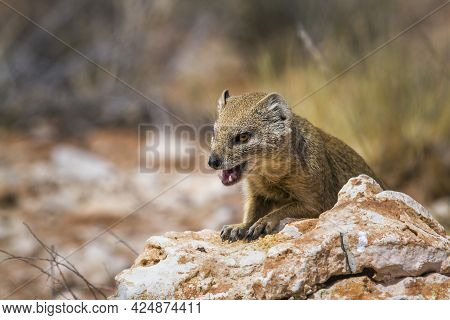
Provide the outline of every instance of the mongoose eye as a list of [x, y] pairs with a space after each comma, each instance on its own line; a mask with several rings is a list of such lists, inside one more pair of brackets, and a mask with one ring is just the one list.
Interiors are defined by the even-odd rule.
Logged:
[[242, 143], [247, 143], [250, 138], [250, 133], [248, 132], [243, 132], [245, 133], [241, 133], [235, 136], [234, 142], [235, 144]]

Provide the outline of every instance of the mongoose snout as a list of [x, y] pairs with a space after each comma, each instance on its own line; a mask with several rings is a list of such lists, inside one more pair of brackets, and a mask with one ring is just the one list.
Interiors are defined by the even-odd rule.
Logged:
[[[245, 168], [246, 162], [227, 169], [222, 169], [219, 174], [220, 181], [226, 186], [230, 186], [240, 181], [242, 174]], [[222, 160], [218, 156], [213, 153], [209, 158], [208, 165], [212, 168], [216, 170], [220, 169], [222, 164]]]
[[210, 158], [209, 156], [208, 164], [211, 168], [216, 169], [216, 170], [220, 168], [222, 162], [218, 156], [214, 154], [211, 154]]

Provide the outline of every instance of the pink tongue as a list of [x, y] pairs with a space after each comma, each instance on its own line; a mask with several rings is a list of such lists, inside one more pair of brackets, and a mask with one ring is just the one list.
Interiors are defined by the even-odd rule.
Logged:
[[239, 174], [237, 168], [231, 168], [233, 169], [224, 170], [223, 169], [219, 175], [219, 176], [223, 184], [227, 184], [231, 183], [235, 181], [239, 178]]

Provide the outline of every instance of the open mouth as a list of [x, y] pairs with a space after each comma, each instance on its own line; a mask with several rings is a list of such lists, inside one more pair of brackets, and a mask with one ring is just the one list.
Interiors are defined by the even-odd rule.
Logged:
[[226, 186], [228, 186], [232, 185], [236, 183], [240, 180], [242, 176], [242, 172], [243, 172], [245, 168], [246, 162], [243, 163], [238, 165], [230, 169], [224, 170], [222, 170], [219, 174], [219, 179], [220, 177], [222, 183]]

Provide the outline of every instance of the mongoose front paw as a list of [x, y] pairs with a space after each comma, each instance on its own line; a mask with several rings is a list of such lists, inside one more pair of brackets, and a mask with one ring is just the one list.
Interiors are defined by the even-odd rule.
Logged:
[[244, 224], [234, 224], [232, 225], [225, 225], [222, 229], [222, 230], [220, 234], [222, 241], [226, 241], [233, 242], [238, 240], [242, 240], [245, 236], [247, 232], [248, 228], [248, 225]]
[[277, 219], [272, 219], [264, 217], [262, 218], [261, 218], [250, 227], [245, 237], [246, 241], [251, 241], [256, 239], [262, 236], [264, 236], [273, 232], [277, 226], [279, 222]]

